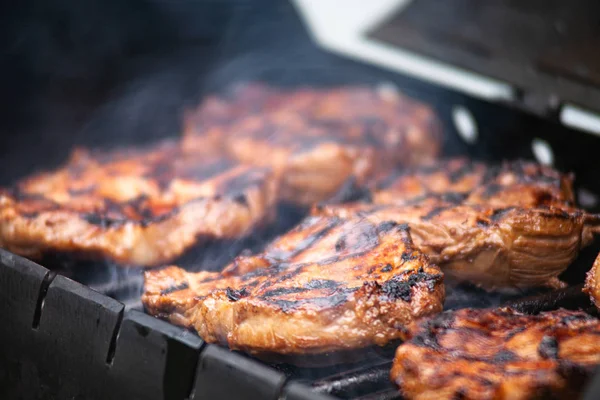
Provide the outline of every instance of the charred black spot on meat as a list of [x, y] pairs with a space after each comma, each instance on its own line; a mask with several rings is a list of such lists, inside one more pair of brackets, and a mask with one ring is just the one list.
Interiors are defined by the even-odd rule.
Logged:
[[509, 332], [508, 332], [506, 336], [507, 340], [511, 339], [511, 338], [520, 333], [524, 331], [525, 331], [526, 328], [524, 327], [518, 327], [513, 329]]
[[584, 321], [588, 320], [593, 319], [593, 317], [589, 315], [585, 314], [577, 314], [573, 315], [568, 315], [561, 318], [561, 323], [564, 324], [569, 324], [573, 322], [580, 321]]
[[339, 252], [345, 249], [346, 247], [346, 239], [343, 235], [341, 238], [339, 238], [335, 244], [335, 251], [338, 252]]
[[377, 232], [381, 234], [382, 233], [386, 233], [398, 226], [398, 227], [402, 229], [398, 224], [397, 222], [391, 221], [387, 221], [380, 223], [377, 227]]
[[556, 338], [551, 336], [544, 336], [541, 341], [538, 347], [538, 354], [542, 357], [547, 359], [551, 359], [555, 360], [558, 359], [558, 343]]
[[233, 289], [229, 287], [226, 290], [226, 294], [229, 300], [233, 301], [237, 301], [241, 299], [242, 298], [247, 297], [249, 294], [245, 287], [239, 290]]
[[160, 291], [160, 295], [165, 295], [178, 291], [184, 290], [189, 288], [189, 284], [186, 282], [182, 282], [182, 283], [169, 287]]
[[96, 225], [102, 228], [111, 228], [118, 227], [124, 225], [127, 221], [123, 219], [115, 219], [107, 217], [97, 213], [86, 213], [81, 216], [85, 221], [93, 225]]
[[282, 287], [284, 288], [279, 288], [267, 291], [260, 297], [264, 299], [271, 297], [274, 297], [291, 294], [299, 293], [308, 291], [310, 289], [298, 287]]
[[305, 288], [310, 290], [315, 289], [334, 289], [340, 286], [342, 284], [339, 282], [334, 280], [326, 279], [316, 279], [310, 281], [304, 285]]
[[342, 293], [336, 293], [330, 296], [324, 297], [314, 297], [307, 299], [292, 300], [274, 299], [269, 299], [268, 302], [280, 308], [285, 313], [295, 310], [305, 305], [313, 305], [319, 308], [331, 308], [339, 306], [347, 302], [349, 293], [357, 289], [353, 289], [349, 290], [339, 291]]
[[440, 347], [439, 342], [438, 344], [438, 339], [435, 333], [429, 330], [425, 330], [424, 332], [421, 332], [413, 337], [410, 341], [416, 345], [416, 346], [434, 349], [439, 349]]
[[505, 207], [507, 208], [503, 208], [494, 210], [489, 219], [493, 222], [499, 222], [503, 217], [514, 209], [514, 207]]
[[442, 278], [442, 274], [431, 274], [424, 272], [423, 268], [420, 268], [417, 272], [410, 274], [407, 279], [405, 274], [396, 275], [382, 284], [382, 291], [387, 297], [393, 300], [401, 299], [409, 303], [412, 299], [412, 288], [419, 284], [425, 284], [429, 291], [433, 291], [436, 285]]
[[420, 256], [411, 251], [406, 251], [402, 253], [401, 258], [403, 262], [406, 262], [418, 259], [419, 257]]
[[488, 227], [490, 225], [489, 221], [479, 218], [477, 218], [476, 222], [477, 226], [484, 228]]
[[386, 264], [381, 270], [381, 272], [386, 273], [386, 272], [390, 272], [392, 269], [392, 265], [390, 264]]
[[248, 200], [245, 194], [241, 193], [235, 195], [232, 200], [237, 203], [244, 206], [248, 206], [249, 205]]
[[503, 350], [495, 354], [493, 361], [493, 362], [498, 363], [505, 363], [513, 361], [517, 359], [517, 355], [513, 352], [509, 350]]

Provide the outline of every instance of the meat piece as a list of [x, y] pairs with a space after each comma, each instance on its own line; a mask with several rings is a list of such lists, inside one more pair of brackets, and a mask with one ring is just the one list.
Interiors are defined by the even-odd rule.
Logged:
[[594, 232], [598, 230], [598, 218], [573, 208], [572, 177], [534, 163], [520, 161], [506, 162], [498, 166], [489, 166], [464, 159], [451, 159], [393, 174], [379, 181], [372, 190], [370, 203], [353, 203], [341, 205], [323, 205], [315, 207], [312, 214], [335, 216], [346, 218], [359, 216], [368, 218], [374, 222], [389, 220], [410, 225], [414, 243], [450, 276], [492, 288], [511, 286], [563, 286], [557, 277], [576, 257], [581, 247], [590, 243]]
[[379, 92], [363, 87], [350, 87], [322, 90], [312, 89], [278, 90], [258, 85], [250, 85], [238, 89], [226, 99], [209, 98], [189, 120], [185, 144], [192, 148], [197, 146], [196, 140], [206, 136], [222, 138], [225, 148], [235, 159], [254, 165], [272, 167], [282, 175], [282, 197], [297, 204], [307, 205], [330, 198], [350, 176], [363, 183], [368, 179], [396, 165], [408, 165], [430, 162], [440, 153], [441, 137], [439, 124], [429, 108], [399, 95]]
[[411, 229], [411, 235], [415, 245], [446, 273], [450, 276], [491, 288], [514, 286], [524, 287], [541, 285], [560, 286], [557, 276], [568, 267], [577, 255], [581, 247], [591, 243], [593, 232], [597, 229], [598, 221], [591, 221], [591, 216], [577, 210], [553, 208], [532, 208], [514, 207], [498, 208], [441, 201], [436, 198], [431, 202], [425, 201], [418, 205], [398, 206], [372, 205], [367, 204], [325, 205], [313, 209], [313, 215], [337, 216], [342, 218], [363, 217], [375, 224], [385, 221], [394, 221], [398, 223], [407, 223]]
[[372, 201], [377, 204], [396, 204], [419, 203], [425, 198], [437, 197], [448, 200], [461, 201], [470, 204], [481, 204], [494, 207], [520, 206], [525, 207], [554, 206], [573, 206], [574, 198], [572, 186], [574, 176], [562, 174], [554, 169], [530, 162], [520, 161], [505, 162], [497, 166], [492, 166], [462, 158], [439, 161], [427, 166], [415, 167], [397, 171], [378, 181], [372, 189]]
[[495, 309], [465, 309], [454, 312], [447, 312], [411, 327], [411, 339], [400, 346], [397, 350], [390, 376], [406, 398], [418, 400], [468, 399], [521, 400], [537, 398], [555, 398], [566, 399], [579, 398], [585, 380], [600, 362], [600, 321], [582, 312], [559, 310], [532, 315], [522, 314], [508, 308]]
[[167, 262], [182, 254], [189, 247], [205, 239], [234, 239], [248, 234], [256, 227], [267, 222], [272, 216], [277, 197], [278, 183], [276, 176], [267, 168], [243, 166], [207, 149], [205, 153], [185, 154], [177, 143], [166, 142], [146, 149], [100, 152], [76, 151], [66, 165], [56, 171], [38, 174], [20, 182], [13, 189], [0, 191], [0, 246], [16, 253], [32, 258], [38, 258], [48, 252], [65, 252], [94, 257], [111, 259], [123, 264], [151, 266]]
[[148, 312], [177, 324], [196, 329], [204, 340], [257, 354], [315, 354], [385, 344], [401, 336], [403, 326], [418, 318], [441, 311], [444, 297], [443, 277], [439, 270], [413, 247], [407, 227], [389, 222], [374, 224], [364, 220], [344, 220], [336, 218], [310, 217], [296, 228], [274, 241], [264, 252], [254, 256], [240, 256], [221, 273], [209, 272], [190, 273], [176, 267], [146, 272], [143, 302]]
[[585, 283], [584, 292], [590, 295], [592, 301], [595, 306], [600, 309], [600, 255], [598, 255], [590, 271], [588, 272], [586, 281]]

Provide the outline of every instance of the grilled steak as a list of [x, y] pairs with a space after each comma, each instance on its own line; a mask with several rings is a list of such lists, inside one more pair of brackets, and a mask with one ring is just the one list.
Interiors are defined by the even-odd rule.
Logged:
[[553, 169], [522, 161], [508, 162], [496, 167], [490, 167], [463, 159], [452, 159], [390, 175], [376, 184], [371, 194], [372, 203], [353, 203], [341, 205], [321, 205], [314, 208], [313, 214], [343, 217], [366, 217], [374, 223], [390, 220], [409, 224], [415, 245], [451, 276], [489, 287], [550, 285], [562, 286], [556, 277], [574, 260], [581, 247], [589, 244], [598, 224], [596, 218], [574, 208], [573, 203], [572, 177], [561, 174]]
[[600, 321], [582, 312], [560, 310], [542, 313], [538, 315], [525, 315], [507, 308], [495, 309], [466, 309], [442, 314], [411, 328], [412, 338], [398, 348], [391, 373], [391, 377], [406, 398], [423, 400], [464, 399], [493, 399], [578, 398], [586, 377], [591, 374], [600, 362]]
[[574, 200], [572, 185], [573, 177], [535, 163], [520, 161], [505, 162], [498, 166], [490, 166], [462, 158], [439, 161], [431, 165], [409, 168], [392, 173], [375, 183], [371, 196], [375, 204], [413, 204], [436, 197], [453, 201], [463, 201], [469, 204], [481, 204], [494, 207], [520, 206], [525, 207], [552, 206], [573, 206]]
[[236, 238], [248, 234], [252, 228], [267, 221], [273, 212], [278, 186], [275, 176], [266, 168], [243, 166], [227, 160], [213, 152], [187, 154], [181, 151], [179, 143], [167, 142], [141, 150], [119, 150], [111, 152], [98, 152], [76, 151], [66, 165], [53, 172], [39, 174], [22, 181], [12, 189], [0, 191], [0, 246], [16, 253], [35, 259], [47, 252], [83, 253], [87, 256], [105, 257], [121, 263], [151, 266], [171, 260], [188, 248], [204, 238]]
[[590, 271], [588, 272], [587, 277], [585, 284], [584, 291], [589, 294], [593, 303], [596, 307], [600, 309], [600, 254], [596, 259]]
[[262, 166], [269, 166], [282, 173], [282, 195], [286, 200], [305, 205], [330, 198], [350, 176], [361, 182], [384, 171], [395, 165], [407, 165], [430, 162], [438, 155], [441, 145], [440, 129], [436, 119], [429, 108], [398, 95], [377, 92], [363, 87], [352, 87], [324, 90], [309, 89], [277, 90], [258, 85], [248, 85], [238, 89], [227, 99], [209, 98], [189, 120], [185, 143], [192, 148], [197, 146], [196, 139], [206, 137], [221, 137], [228, 152], [241, 162]]
[[402, 327], [420, 317], [441, 311], [444, 295], [441, 272], [413, 247], [407, 227], [389, 222], [373, 224], [366, 220], [310, 217], [296, 228], [274, 241], [264, 252], [254, 256], [240, 256], [221, 273], [209, 272], [190, 273], [176, 267], [146, 272], [143, 304], [151, 314], [165, 318], [176, 324], [195, 328], [205, 341], [226, 344], [233, 348], [260, 354], [313, 354], [385, 344], [402, 336]]
[[556, 278], [573, 261], [581, 248], [592, 240], [592, 230], [597, 228], [588, 225], [589, 217], [580, 211], [552, 208], [528, 208], [516, 207], [496, 208], [479, 205], [458, 204], [436, 199], [432, 202], [425, 201], [420, 205], [397, 206], [359, 204], [319, 206], [314, 209], [313, 214], [345, 218], [358, 217], [366, 218], [375, 224], [385, 221], [394, 221], [398, 223], [407, 223], [411, 229], [411, 235], [415, 245], [446, 273], [460, 280], [467, 280], [486, 287], [526, 286], [548, 285], [553, 287], [561, 284]]

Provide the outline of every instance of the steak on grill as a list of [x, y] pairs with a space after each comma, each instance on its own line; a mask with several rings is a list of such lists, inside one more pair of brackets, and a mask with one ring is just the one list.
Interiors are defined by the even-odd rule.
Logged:
[[150, 266], [161, 264], [173, 259], [198, 242], [207, 239], [238, 238], [247, 234], [258, 225], [266, 223], [272, 216], [278, 193], [278, 180], [268, 168], [245, 166], [227, 159], [208, 149], [203, 153], [184, 154], [178, 143], [165, 142], [158, 145], [139, 150], [119, 150], [108, 152], [75, 151], [66, 165], [55, 171], [36, 175], [19, 182], [14, 188], [0, 191], [0, 246], [12, 252], [36, 259], [48, 252], [64, 252], [114, 260], [120, 263]]
[[239, 87], [227, 98], [209, 97], [189, 119], [184, 142], [190, 148], [198, 147], [197, 140], [207, 137], [220, 138], [229, 154], [240, 161], [254, 165], [272, 167], [282, 175], [282, 196], [291, 202], [307, 205], [329, 198], [351, 177], [362, 183], [373, 176], [385, 173], [393, 166], [432, 162], [439, 153], [441, 146], [441, 131], [436, 118], [429, 108], [399, 95], [379, 92], [365, 87], [346, 87], [334, 89], [310, 89], [282, 90], [254, 84]]
[[373, 185], [371, 197], [374, 204], [414, 204], [428, 198], [452, 199], [456, 201], [462, 199], [467, 204], [480, 204], [492, 207], [520, 206], [525, 207], [552, 206], [564, 207], [574, 205], [573, 185], [573, 176], [563, 174], [551, 168], [520, 160], [502, 163], [501, 165], [488, 165], [463, 158], [457, 158], [438, 161], [426, 166], [408, 168], [394, 172], [379, 180]]
[[333, 217], [309, 217], [296, 228], [278, 238], [262, 253], [252, 256], [240, 256], [221, 273], [209, 272], [191, 273], [173, 266], [165, 269], [146, 272], [143, 302], [148, 312], [182, 326], [194, 328], [205, 341], [225, 344], [232, 348], [259, 354], [316, 354], [385, 344], [401, 336], [405, 325], [418, 318], [441, 311], [444, 297], [443, 277], [438, 268], [430, 263], [427, 258], [413, 247], [407, 227], [390, 222], [373, 223], [358, 219], [345, 220]]
[[562, 286], [556, 277], [570, 265], [577, 255], [581, 247], [591, 243], [592, 231], [597, 228], [588, 224], [589, 218], [585, 213], [574, 210], [567, 211], [557, 208], [525, 208], [515, 207], [495, 208], [479, 205], [458, 204], [434, 198], [432, 202], [426, 201], [419, 205], [395, 206], [360, 204], [338, 205], [325, 205], [314, 208], [313, 214], [345, 218], [358, 217], [365, 218], [375, 224], [386, 221], [409, 224], [414, 245], [428, 255], [432, 262], [438, 265], [450, 276], [491, 288], [514, 286], [524, 287], [541, 285]]
[[387, 220], [409, 224], [414, 244], [450, 276], [491, 288], [511, 286], [535, 286], [539, 285], [562, 286], [556, 277], [567, 268], [577, 255], [581, 247], [590, 243], [598, 225], [597, 218], [573, 207], [572, 177], [561, 174], [553, 169], [522, 161], [508, 162], [496, 167], [491, 167], [464, 159], [453, 159], [391, 175], [379, 181], [372, 190], [370, 202], [319, 205], [313, 208], [313, 215], [337, 216], [342, 218], [359, 217], [367, 218], [374, 223]]
[[565, 399], [578, 398], [584, 382], [600, 362], [600, 320], [582, 312], [559, 310], [532, 315], [522, 314], [508, 308], [494, 309], [465, 309], [454, 312], [446, 312], [410, 327], [410, 340], [402, 344], [397, 350], [390, 378], [399, 386], [402, 393], [408, 399], [428, 400], [459, 399], [509, 399], [558, 398]]

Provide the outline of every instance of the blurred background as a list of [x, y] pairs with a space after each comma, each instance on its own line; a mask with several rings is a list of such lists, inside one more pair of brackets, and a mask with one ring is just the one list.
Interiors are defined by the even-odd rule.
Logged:
[[[237, 81], [260, 80], [277, 85], [337, 85], [347, 83], [392, 84], [407, 94], [430, 104], [436, 109], [446, 127], [445, 155], [463, 154], [486, 160], [521, 158], [535, 159], [534, 143], [541, 141], [553, 151], [552, 164], [561, 170], [577, 172], [578, 181], [589, 192], [600, 192], [599, 168], [594, 161], [599, 139], [564, 128], [550, 118], [523, 112], [518, 97], [514, 107], [500, 102], [488, 102], [401, 74], [336, 55], [317, 47], [293, 3], [279, 0], [55, 0], [23, 0], [2, 3], [0, 10], [0, 88], [3, 100], [0, 109], [0, 185], [5, 185], [31, 172], [57, 166], [76, 145], [108, 147], [149, 141], [180, 134], [183, 112], [197, 106], [204, 93], [218, 91]], [[457, 133], [457, 106], [475, 116], [476, 140], [467, 140]], [[455, 17], [469, 20], [479, 14], [467, 1], [454, 1], [461, 6], [454, 11]], [[516, 2], [504, 1], [503, 5], [525, 12]]]

